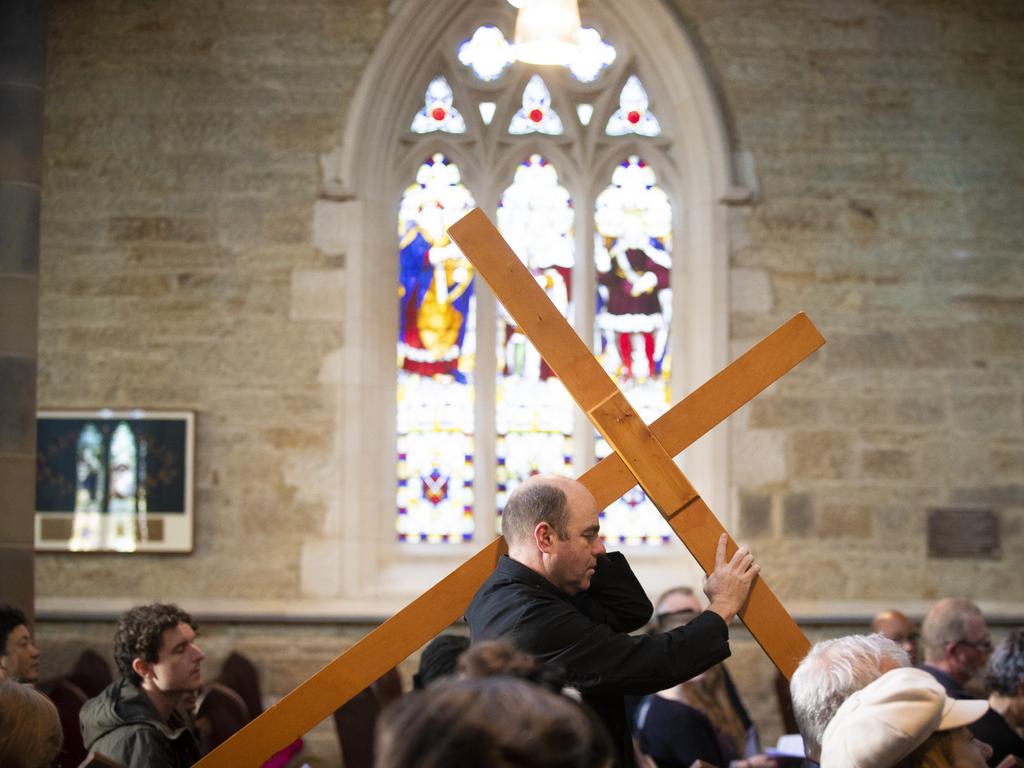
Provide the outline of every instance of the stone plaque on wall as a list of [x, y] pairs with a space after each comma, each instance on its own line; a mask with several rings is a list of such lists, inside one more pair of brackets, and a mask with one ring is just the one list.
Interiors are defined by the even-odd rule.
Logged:
[[928, 558], [965, 558], [998, 559], [1000, 554], [999, 514], [993, 509], [949, 508], [933, 508], [928, 510], [927, 531]]

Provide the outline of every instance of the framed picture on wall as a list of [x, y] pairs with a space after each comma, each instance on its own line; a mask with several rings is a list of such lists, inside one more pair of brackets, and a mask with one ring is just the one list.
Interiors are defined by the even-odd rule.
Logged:
[[113, 410], [44, 410], [37, 413], [37, 452], [35, 546], [37, 551], [182, 553], [193, 550], [194, 413], [189, 411]]

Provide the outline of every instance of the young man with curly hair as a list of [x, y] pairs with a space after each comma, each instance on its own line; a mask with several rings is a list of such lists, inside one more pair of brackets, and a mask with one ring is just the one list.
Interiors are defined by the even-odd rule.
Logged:
[[122, 677], [84, 705], [80, 717], [85, 746], [129, 768], [186, 768], [199, 760], [200, 750], [192, 719], [180, 705], [185, 695], [200, 686], [203, 653], [195, 643], [197, 626], [189, 614], [174, 605], [155, 603], [130, 609], [119, 619], [114, 640], [114, 658]]

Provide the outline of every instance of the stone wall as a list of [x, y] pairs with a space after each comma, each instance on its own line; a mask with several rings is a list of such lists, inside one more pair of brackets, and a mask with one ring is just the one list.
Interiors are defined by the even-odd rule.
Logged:
[[[738, 149], [753, 160], [759, 189], [755, 204], [731, 216], [733, 297], [730, 332], [738, 350], [763, 335], [796, 310], [806, 310], [829, 341], [826, 346], [733, 420], [733, 475], [739, 496], [740, 534], [769, 566], [774, 587], [791, 599], [928, 599], [952, 593], [1013, 602], [1018, 616], [1024, 578], [1017, 564], [1024, 540], [1024, 268], [1018, 189], [1024, 170], [1022, 87], [1024, 71], [1015, 52], [1024, 36], [1021, 9], [1010, 2], [968, 6], [945, 3], [757, 3], [677, 2], [683, 22], [698, 35], [727, 105]], [[1002, 556], [983, 560], [928, 560], [924, 525], [929, 507], [995, 508], [1002, 515]]]
[[323, 448], [332, 441], [334, 395], [319, 381], [324, 359], [343, 343], [338, 320], [310, 317], [310, 306], [293, 319], [292, 284], [310, 271], [340, 265], [312, 247], [312, 210], [320, 190], [319, 156], [340, 140], [347, 103], [370, 53], [388, 21], [387, 2], [195, 2], [178, 3], [53, 3], [46, 105], [39, 406], [187, 408], [197, 411], [195, 554], [189, 557], [39, 556], [41, 595], [81, 596], [135, 594], [253, 598], [296, 597], [299, 592], [299, 552], [323, 525], [324, 508], [309, 503], [303, 488], [331, 483]]
[[[1011, 554], [1021, 550], [1024, 497], [1024, 280], [1017, 192], [1022, 173], [1020, 19], [1014, 3], [989, 3], [982, 9], [913, 2], [885, 11], [870, 3], [686, 3], [679, 20], [697, 40], [721, 97], [738, 155], [747, 160], [758, 191], [753, 205], [732, 209], [729, 222], [733, 291], [730, 324], [737, 353], [799, 309], [807, 311], [828, 338], [828, 346], [732, 419], [732, 475], [739, 506], [739, 534], [754, 543], [780, 593], [795, 599], [928, 599], [952, 591], [1005, 601], [1004, 582], [1022, 583]], [[339, 145], [351, 94], [390, 17], [385, 2], [337, 3], [53, 4], [47, 79], [40, 305], [39, 406], [173, 407], [197, 410], [196, 551], [191, 557], [38, 556], [40, 596], [124, 596], [129, 577], [136, 594], [287, 600], [303, 596], [302, 551], [316, 544], [342, 484], [333, 445], [344, 429], [335, 406], [338, 393], [338, 353], [360, 328], [342, 328], [339, 289], [344, 280], [344, 255], [326, 255], [314, 246], [313, 210], [321, 190], [321, 157]], [[941, 505], [993, 507], [1002, 515], [1002, 557], [993, 560], [929, 562], [923, 545], [926, 510]]]
[[[703, 53], [736, 153], [738, 174], [755, 189], [753, 203], [728, 210], [732, 353], [739, 353], [797, 311], [806, 310], [828, 339], [827, 346], [731, 420], [731, 470], [740, 538], [752, 544], [777, 594], [809, 615], [865, 615], [887, 603], [913, 605], [912, 614], [942, 594], [970, 594], [992, 612], [1020, 620], [1024, 531], [1024, 282], [1019, 193], [1024, 178], [1023, 18], [1018, 3], [674, 0], [680, 22]], [[197, 413], [196, 552], [184, 556], [37, 555], [37, 592], [42, 610], [121, 606], [147, 599], [177, 599], [190, 608], [219, 600], [328, 613], [314, 598], [335, 593], [338, 573], [313, 566], [341, 559], [320, 546], [344, 496], [336, 442], [344, 432], [338, 384], [360, 374], [340, 367], [341, 354], [375, 317], [342, 327], [346, 255], [318, 249], [313, 210], [324, 195], [322, 161], [340, 145], [356, 85], [399, 4], [378, 0], [78, 2], [51, 0], [42, 187], [38, 404], [42, 406], [193, 408]], [[254, 623], [210, 628], [207, 644], [222, 656], [235, 641], [281, 659], [265, 669], [272, 695], [279, 695], [364, 630], [298, 625], [287, 630]], [[996, 509], [1001, 517], [1002, 552], [992, 560], [929, 560], [924, 543], [927, 510], [939, 506]], [[749, 642], [735, 654], [754, 690], [769, 691], [763, 659]], [[65, 624], [43, 624], [40, 639], [61, 642]], [[96, 625], [95, 640], [109, 642], [109, 627]]]

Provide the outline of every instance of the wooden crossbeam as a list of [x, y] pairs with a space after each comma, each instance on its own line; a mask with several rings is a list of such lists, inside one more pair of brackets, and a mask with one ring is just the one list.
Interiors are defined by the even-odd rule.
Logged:
[[[493, 569], [499, 556], [506, 551], [504, 540], [499, 537], [327, 665], [197, 763], [204, 768], [236, 768], [256, 765], [294, 741], [462, 616], [471, 599]], [[673, 456], [686, 448], [819, 348], [825, 341], [806, 315], [797, 314], [650, 425], [658, 440]], [[619, 455], [612, 453], [578, 478], [595, 497], [601, 510], [631, 488], [637, 482]]]
[[[651, 427], [644, 423], [623, 394], [484, 213], [476, 208], [449, 228], [449, 234], [492, 289], [517, 324], [622, 460], [707, 574], [713, 570], [718, 539], [725, 530], [683, 474]], [[761, 576], [739, 615], [753, 636], [788, 680], [810, 646], [807, 639]], [[729, 558], [738, 547], [730, 535], [726, 554]]]

